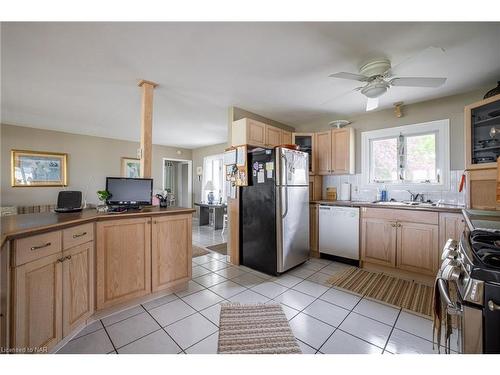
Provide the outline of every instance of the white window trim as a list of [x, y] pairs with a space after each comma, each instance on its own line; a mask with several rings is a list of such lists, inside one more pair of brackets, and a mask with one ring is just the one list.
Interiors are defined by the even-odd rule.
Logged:
[[[409, 190], [413, 189], [417, 193], [423, 191], [445, 191], [450, 189], [450, 153], [449, 146], [450, 142], [449, 133], [449, 119], [445, 119], [428, 122], [370, 131], [362, 132], [361, 136], [362, 150], [362, 185], [366, 188], [375, 188], [384, 186], [389, 190]], [[417, 135], [432, 132], [437, 132], [437, 143], [436, 141], [437, 152], [436, 156], [440, 179], [439, 183], [405, 183], [397, 182], [393, 183], [375, 182], [370, 182], [370, 140], [383, 138], [398, 137], [401, 133], [405, 136]]]

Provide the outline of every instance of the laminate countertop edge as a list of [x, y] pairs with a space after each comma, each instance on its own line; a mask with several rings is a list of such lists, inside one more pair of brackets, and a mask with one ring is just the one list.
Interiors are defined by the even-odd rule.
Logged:
[[28, 236], [65, 228], [86, 223], [107, 220], [114, 220], [152, 216], [185, 214], [197, 212], [192, 208], [171, 207], [169, 208], [149, 207], [139, 211], [129, 211], [122, 213], [99, 213], [94, 209], [87, 209], [74, 213], [59, 213], [51, 212], [5, 216], [1, 218], [1, 234], [0, 241], [2, 247], [7, 241]]
[[310, 204], [329, 205], [333, 206], [346, 207], [365, 207], [385, 209], [399, 209], [403, 210], [426, 211], [436, 212], [457, 213], [462, 213], [464, 207], [460, 206], [446, 205], [445, 204], [436, 206], [413, 206], [402, 204], [387, 205], [369, 202], [357, 201], [339, 201], [317, 200], [315, 201], [310, 201]]

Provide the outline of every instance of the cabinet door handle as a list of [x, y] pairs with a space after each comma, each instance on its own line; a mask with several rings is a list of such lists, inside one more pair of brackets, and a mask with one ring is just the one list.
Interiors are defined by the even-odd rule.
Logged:
[[73, 237], [75, 239], [86, 235], [88, 233], [86, 232], [81, 232], [83, 233], [75, 234], [71, 237]]
[[397, 225], [397, 227], [401, 227], [402, 226], [399, 222]]
[[496, 304], [493, 300], [489, 300], [488, 303], [488, 307], [490, 311], [500, 311], [500, 305]]
[[31, 247], [31, 249], [32, 251], [40, 249], [47, 247], [51, 245], [51, 242], [48, 242], [43, 245], [35, 246]]
[[57, 259], [57, 263], [58, 262], [62, 263], [65, 259], [65, 257], [60, 257], [62, 258]]
[[397, 224], [396, 223], [392, 223], [391, 226], [393, 227], [397, 227]]
[[68, 256], [66, 256], [64, 260], [70, 260], [72, 256], [70, 255]]

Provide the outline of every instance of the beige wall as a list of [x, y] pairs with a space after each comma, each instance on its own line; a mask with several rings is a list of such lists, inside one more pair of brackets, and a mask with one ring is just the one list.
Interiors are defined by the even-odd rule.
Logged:
[[[395, 118], [393, 109], [389, 109], [366, 113], [361, 115], [346, 118], [352, 122], [351, 126], [356, 130], [356, 173], [361, 173], [361, 132], [371, 130], [425, 122], [442, 119], [450, 119], [450, 158], [452, 170], [459, 170], [464, 168], [465, 161], [464, 160], [464, 106], [482, 99], [484, 95], [492, 86], [466, 93], [408, 105], [403, 107], [403, 118]], [[296, 127], [297, 132], [305, 132], [318, 131], [329, 129], [328, 123], [336, 118], [329, 117], [320, 119]]]
[[[1, 205], [18, 205], [51, 204], [56, 202], [58, 192], [62, 189], [57, 187], [46, 187], [12, 188], [10, 184], [10, 149], [19, 149], [68, 153], [68, 189], [80, 190], [84, 193], [88, 184], [87, 202], [92, 203], [97, 203], [96, 191], [105, 187], [105, 176], [119, 176], [121, 167], [121, 157], [135, 157], [139, 142], [132, 142], [99, 137], [88, 136], [1, 124]], [[191, 160], [192, 156], [191, 150], [164, 146], [154, 145], [153, 150], [152, 176], [154, 180], [154, 189], [162, 189], [162, 158], [167, 157]], [[181, 151], [180, 156], [176, 151]]]
[[203, 167], [203, 158], [210, 155], [221, 154], [228, 147], [226, 143], [222, 143], [216, 145], [208, 146], [192, 150], [192, 154], [193, 166], [192, 165], [193, 173], [193, 203], [201, 201], [201, 178], [197, 177], [196, 171], [197, 167]]

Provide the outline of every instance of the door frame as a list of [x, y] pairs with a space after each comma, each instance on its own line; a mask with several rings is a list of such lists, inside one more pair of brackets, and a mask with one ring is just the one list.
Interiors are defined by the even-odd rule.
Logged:
[[167, 161], [184, 162], [188, 164], [188, 190], [187, 205], [189, 208], [192, 207], [192, 192], [193, 188], [192, 177], [192, 160], [185, 159], [181, 159], [165, 157], [163, 158], [162, 159], [162, 190], [165, 191], [165, 162]]

